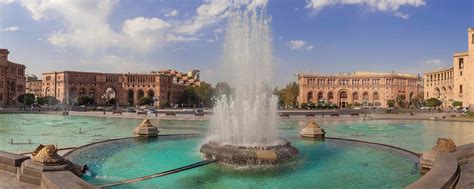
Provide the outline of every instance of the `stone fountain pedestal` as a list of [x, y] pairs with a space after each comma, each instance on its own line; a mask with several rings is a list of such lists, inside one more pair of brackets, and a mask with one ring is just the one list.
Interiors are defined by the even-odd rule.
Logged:
[[308, 126], [304, 128], [300, 131], [300, 135], [305, 138], [311, 138], [320, 139], [324, 139], [325, 137], [326, 132], [321, 128], [319, 126], [315, 121], [311, 121], [308, 125]]
[[152, 125], [149, 119], [144, 119], [142, 123], [138, 126], [133, 129], [133, 133], [136, 135], [141, 136], [155, 137], [158, 136], [159, 131], [156, 127]]
[[205, 160], [217, 160], [218, 163], [235, 166], [249, 166], [247, 167], [262, 165], [274, 165], [282, 161], [287, 160], [299, 154], [299, 151], [286, 140], [282, 139], [275, 145], [267, 146], [242, 146], [226, 144], [222, 144], [215, 142], [211, 141], [201, 146], [200, 152], [202, 153]]
[[66, 171], [70, 171], [76, 175], [80, 176], [84, 173], [87, 168], [86, 166], [79, 166], [74, 164], [68, 160], [57, 154], [58, 149], [56, 145], [39, 145], [32, 155], [31, 159], [24, 161], [21, 165], [17, 178], [19, 182], [27, 183], [32, 185], [41, 186], [41, 182], [43, 173], [47, 172]]
[[456, 151], [456, 145], [452, 139], [446, 138], [438, 138], [436, 144], [437, 145], [433, 147], [431, 151], [425, 152], [422, 155], [420, 159], [421, 170], [421, 174], [424, 174], [428, 172], [434, 165], [436, 161], [436, 159], [439, 155], [444, 154], [450, 153]]

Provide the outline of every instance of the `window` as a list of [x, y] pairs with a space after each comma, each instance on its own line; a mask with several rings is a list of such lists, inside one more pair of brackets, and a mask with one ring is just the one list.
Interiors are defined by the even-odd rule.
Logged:
[[46, 81], [50, 81], [51, 80], [51, 76], [46, 76]]
[[471, 37], [472, 43], [473, 45], [474, 43], [474, 35], [473, 33]]
[[462, 76], [462, 71], [460, 71], [460, 76]]
[[429, 97], [429, 92], [426, 93], [427, 97]]
[[463, 85], [460, 85], [459, 88], [459, 93], [462, 94], [463, 92]]
[[459, 58], [459, 69], [463, 69], [464, 65], [464, 59], [463, 58]]

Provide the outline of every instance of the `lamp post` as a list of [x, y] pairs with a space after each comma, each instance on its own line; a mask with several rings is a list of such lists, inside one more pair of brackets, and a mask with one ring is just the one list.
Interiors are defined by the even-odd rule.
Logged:
[[[154, 96], [153, 98], [155, 109], [157, 107], [157, 103], [159, 100], [159, 96]], [[155, 110], [155, 117], [157, 117], [158, 112], [159, 111]]]
[[324, 118], [324, 113], [325, 103], [325, 99], [323, 98], [322, 97], [319, 101], [319, 102], [322, 106], [322, 118]]

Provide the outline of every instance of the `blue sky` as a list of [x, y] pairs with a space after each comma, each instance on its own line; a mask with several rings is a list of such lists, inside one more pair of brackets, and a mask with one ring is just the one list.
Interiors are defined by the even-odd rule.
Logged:
[[453, 52], [467, 50], [467, 27], [474, 27], [474, 1], [468, 0], [287, 0], [100, 0], [0, 0], [0, 48], [7, 48], [11, 51], [9, 60], [27, 65], [27, 72], [39, 75], [43, 72], [54, 70], [72, 70], [110, 72], [144, 72], [170, 68], [183, 71], [195, 68], [200, 69], [202, 79], [211, 83], [226, 79], [220, 71], [223, 41], [225, 31], [226, 17], [232, 3], [238, 1], [249, 8], [266, 6], [268, 13], [272, 18], [272, 24], [276, 85], [281, 86], [296, 79], [294, 75], [300, 72], [332, 73], [358, 71], [396, 71], [416, 74], [433, 69], [451, 66]]

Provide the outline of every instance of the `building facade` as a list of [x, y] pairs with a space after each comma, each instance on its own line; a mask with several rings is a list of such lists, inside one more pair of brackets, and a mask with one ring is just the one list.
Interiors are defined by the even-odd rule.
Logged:
[[186, 73], [181, 72], [174, 70], [162, 70], [157, 72], [153, 72], [151, 73], [156, 73], [173, 77], [173, 82], [175, 83], [184, 85], [189, 86], [199, 86], [201, 85], [200, 76], [200, 71], [196, 69], [192, 69], [194, 70], [191, 70]]
[[91, 96], [97, 104], [103, 104], [113, 98], [119, 106], [133, 106], [138, 105], [138, 102], [141, 97], [148, 97], [155, 100], [155, 106], [159, 106], [160, 102], [178, 103], [184, 91], [184, 85], [173, 82], [173, 77], [167, 75], [156, 73], [143, 74], [135, 73], [99, 73], [87, 72], [66, 71], [54, 72], [43, 73], [42, 77], [42, 96], [52, 96], [62, 102], [74, 103], [78, 96]]
[[474, 108], [474, 32], [474, 28], [468, 28], [468, 51], [462, 52], [457, 52], [453, 54], [453, 66], [446, 69], [424, 73], [424, 86], [425, 90], [424, 95], [425, 99], [432, 98], [437, 98], [443, 102], [442, 107], [447, 108], [452, 107], [452, 102], [456, 101], [460, 101], [464, 107]]
[[322, 102], [336, 105], [341, 108], [347, 108], [357, 106], [366, 106], [387, 107], [387, 100], [393, 99], [394, 100], [400, 95], [405, 95], [405, 101], [409, 103], [416, 97], [422, 94], [422, 86], [420, 77], [407, 74], [385, 73], [363, 72], [355, 72], [351, 73], [345, 73], [328, 75], [322, 74], [298, 74], [299, 92], [298, 103], [317, 103]]
[[39, 96], [43, 96], [42, 89], [42, 80], [39, 80], [37, 76], [33, 75], [29, 74], [31, 75], [27, 75], [26, 78], [25, 93], [29, 93], [33, 94], [38, 97]]
[[0, 49], [0, 107], [5, 107], [9, 106], [16, 105], [18, 96], [24, 94], [25, 90], [25, 83], [26, 81], [25, 76], [25, 72], [26, 66], [12, 62], [8, 60], [9, 51], [6, 49]]

